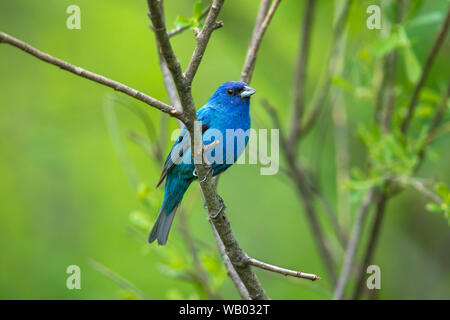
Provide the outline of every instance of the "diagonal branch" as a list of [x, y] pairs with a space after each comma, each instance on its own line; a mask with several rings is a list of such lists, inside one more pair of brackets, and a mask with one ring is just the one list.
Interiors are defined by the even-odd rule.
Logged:
[[247, 263], [253, 266], [269, 271], [281, 274], [286, 276], [290, 276], [300, 278], [306, 279], [314, 281], [320, 279], [317, 275], [288, 269], [266, 263], [261, 261], [247, 256]]
[[[361, 296], [365, 277], [365, 270], [372, 261], [375, 251], [384, 215], [385, 215], [386, 206], [389, 199], [388, 194], [383, 193], [376, 204], [375, 218], [370, 230], [370, 233], [367, 247], [364, 254], [363, 263], [358, 271], [357, 279], [353, 294], [353, 299], [357, 299]], [[431, 138], [442, 119], [446, 108], [450, 91], [450, 83], [438, 107], [428, 130], [427, 137], [424, 143], [418, 151], [418, 156], [419, 160], [414, 170], [415, 173], [419, 170], [425, 156], [426, 147], [429, 143]], [[413, 179], [407, 179], [408, 183], [434, 201], [440, 203], [441, 199], [434, 194], [428, 191], [420, 182]]]
[[227, 269], [227, 273], [234, 284], [240, 295], [243, 300], [252, 300], [246, 287], [242, 281], [239, 275], [236, 271], [228, 256], [224, 245], [213, 223], [211, 221], [211, 225], [213, 232], [219, 252]]
[[197, 44], [185, 73], [184, 74], [187, 84], [191, 84], [194, 77], [197, 71], [205, 51], [211, 35], [213, 31], [217, 28], [216, 21], [222, 6], [225, 0], [215, 0], [212, 4], [203, 27], [197, 37]]
[[427, 58], [424, 66], [419, 80], [415, 88], [409, 104], [407, 114], [403, 121], [401, 125], [401, 129], [403, 133], [406, 133], [413, 116], [415, 108], [417, 104], [420, 92], [425, 83], [427, 77], [437, 54], [442, 44], [443, 44], [450, 25], [450, 9], [447, 12], [446, 18], [440, 31]]
[[[150, 15], [157, 40], [160, 44], [162, 53], [168, 65], [177, 89], [186, 119], [185, 123], [188, 131], [191, 137], [191, 148], [197, 173], [200, 176], [207, 176], [208, 166], [200, 160], [202, 159], [203, 147], [201, 141], [195, 141], [202, 135], [198, 124], [196, 121], [196, 112], [191, 91], [191, 83], [200, 63], [211, 34], [215, 27], [217, 17], [223, 4], [223, 0], [215, 0], [212, 6], [204, 25], [203, 30], [197, 35], [197, 45], [185, 75], [183, 76], [179, 62], [174, 53], [167, 33], [162, 13], [161, 2], [157, 0], [148, 0], [148, 4], [150, 11]], [[225, 210], [222, 206], [213, 183], [211, 178], [209, 177], [200, 183], [200, 187], [208, 209], [208, 213], [210, 221], [216, 229], [224, 245], [227, 254], [236, 272], [248, 291], [251, 299], [268, 299], [268, 298], [258, 279], [251, 269], [249, 265], [245, 263], [245, 254], [234, 236], [229, 222], [225, 215]], [[221, 214], [215, 218], [216, 214], [221, 209]]]
[[101, 75], [89, 71], [52, 56], [33, 47], [28, 44], [5, 33], [0, 32], [0, 43], [6, 43], [18, 48], [35, 57], [45, 62], [52, 64], [81, 77], [85, 78], [109, 87], [126, 94], [166, 113], [181, 120], [183, 115], [173, 107], [169, 105], [130, 87]]
[[352, 0], [346, 0], [340, 12], [335, 26], [333, 32], [333, 45], [330, 57], [329, 56], [326, 79], [325, 83], [320, 92], [317, 101], [313, 106], [310, 115], [306, 120], [302, 127], [301, 135], [305, 135], [312, 128], [325, 104], [331, 87], [331, 80], [334, 73], [337, 65], [337, 61], [340, 51], [339, 45], [344, 34], [345, 26], [349, 13]]
[[270, 8], [261, 23], [261, 17], [266, 10], [269, 1], [265, 0], [262, 0], [260, 6], [257, 20], [254, 29], [253, 34], [249, 46], [241, 75], [241, 81], [248, 83], [250, 82], [255, 66], [258, 50], [265, 32], [281, 0], [274, 0]]
[[342, 299], [346, 285], [350, 276], [351, 269], [353, 265], [358, 245], [360, 241], [363, 225], [366, 217], [370, 208], [371, 203], [377, 198], [373, 188], [367, 192], [362, 205], [359, 212], [357, 216], [357, 220], [355, 225], [345, 253], [345, 257], [343, 267], [334, 292], [333, 297], [334, 300], [338, 300]]
[[[188, 24], [187, 26], [181, 27], [177, 27], [169, 31], [168, 32], [168, 36], [171, 37], [181, 33], [190, 28], [190, 27]], [[204, 18], [208, 13], [211, 7], [210, 4], [209, 6], [205, 8], [202, 12], [201, 17], [200, 15], [200, 20]]]
[[306, 6], [303, 18], [303, 23], [301, 35], [301, 48], [300, 46], [294, 81], [294, 95], [293, 112], [289, 136], [290, 144], [296, 145], [301, 129], [301, 122], [304, 109], [304, 97], [305, 79], [307, 68], [311, 33], [311, 29], [314, 12], [315, 0], [307, 0]]

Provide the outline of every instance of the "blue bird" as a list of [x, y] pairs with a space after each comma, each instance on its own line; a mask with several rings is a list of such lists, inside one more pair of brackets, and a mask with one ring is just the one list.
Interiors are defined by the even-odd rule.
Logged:
[[[197, 111], [197, 118], [201, 123], [203, 145], [214, 143], [213, 147], [204, 153], [210, 166], [208, 174], [215, 176], [223, 172], [233, 164], [244, 150], [248, 142], [248, 129], [250, 129], [250, 116], [249, 111], [250, 97], [257, 91], [250, 87], [246, 83], [238, 81], [232, 81], [222, 84], [204, 106]], [[189, 138], [185, 127], [174, 144], [166, 160], [161, 177], [157, 185], [158, 186], [166, 179], [164, 198], [158, 216], [149, 236], [149, 244], [157, 239], [159, 245], [166, 245], [170, 228], [177, 209], [186, 191], [192, 182], [198, 178], [195, 169], [190, 146]], [[234, 139], [231, 152], [226, 152], [230, 139]], [[228, 134], [231, 130], [235, 134], [231, 138]]]

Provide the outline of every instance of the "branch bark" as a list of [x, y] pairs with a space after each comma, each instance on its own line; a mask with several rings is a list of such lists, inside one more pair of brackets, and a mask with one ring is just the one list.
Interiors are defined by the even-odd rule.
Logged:
[[39, 50], [26, 43], [3, 32], [0, 32], [0, 43], [4, 43], [9, 44], [24, 51], [25, 52], [43, 61], [59, 67], [76, 75], [90, 80], [109, 87], [126, 94], [151, 106], [157, 109], [181, 120], [183, 115], [174, 108], [175, 107], [169, 105], [143, 93], [135, 89], [101, 75], [89, 71], [77, 66], [71, 64], [63, 60], [59, 59]]
[[[195, 132], [201, 132], [196, 124], [196, 112], [192, 97], [191, 88], [191, 84], [202, 58], [211, 34], [215, 28], [216, 20], [224, 1], [222, 0], [215, 0], [207, 17], [204, 25], [197, 37], [197, 44], [186, 72], [183, 75], [179, 62], [172, 49], [162, 15], [161, 3], [156, 0], [148, 0], [148, 4], [150, 11], [150, 17], [152, 21], [156, 36], [160, 44], [162, 53], [174, 80], [186, 119], [185, 123], [188, 131], [193, 139], [191, 139], [191, 148], [194, 158], [195, 167], [199, 176], [205, 176], [208, 169], [205, 163], [202, 163], [202, 158], [203, 148], [202, 144], [195, 141], [195, 136], [199, 137], [202, 135]], [[250, 267], [245, 261], [245, 254], [234, 236], [229, 222], [225, 215], [225, 209], [222, 210], [220, 215], [215, 218], [211, 218], [221, 209], [220, 197], [217, 194], [212, 179], [209, 177], [199, 184], [207, 206], [210, 221], [214, 226], [225, 248], [227, 254], [236, 272], [248, 291], [249, 295], [251, 299], [269, 299], [256, 276], [252, 271]], [[195, 160], [200, 159], [200, 162]]]
[[306, 120], [302, 127], [301, 135], [306, 135], [313, 126], [326, 102], [331, 86], [331, 79], [334, 73], [337, 64], [337, 60], [339, 53], [339, 44], [341, 40], [344, 33], [345, 27], [346, 22], [348, 17], [352, 0], [346, 0], [340, 12], [335, 26], [333, 32], [333, 45], [329, 60], [328, 61], [328, 67], [325, 84], [322, 88], [319, 94], [317, 101], [313, 106], [310, 115]]
[[290, 144], [297, 145], [298, 138], [301, 130], [301, 123], [304, 110], [304, 96], [305, 78], [307, 70], [310, 42], [312, 21], [313, 19], [315, 4], [315, 0], [307, 0], [305, 11], [303, 18], [303, 23], [301, 35], [301, 45], [299, 50], [296, 73], [294, 79], [294, 93], [293, 112], [291, 122], [289, 137], [288, 139]]
[[402, 123], [401, 127], [401, 131], [405, 134], [407, 131], [413, 116], [418, 100], [420, 92], [424, 85], [432, 65], [438, 52], [444, 41], [450, 25], [450, 9], [447, 12], [446, 18], [439, 33], [427, 58], [424, 66], [419, 80], [414, 90], [412, 97], [408, 106], [407, 114]]
[[202, 59], [211, 35], [216, 28], [216, 20], [222, 7], [224, 0], [215, 0], [212, 4], [203, 27], [197, 37], [197, 44], [194, 50], [192, 57], [186, 70], [184, 75], [186, 82], [189, 87], [197, 71]]
[[354, 264], [354, 261], [358, 245], [360, 241], [361, 234], [364, 222], [368, 212], [371, 204], [375, 196], [375, 191], [373, 188], [368, 191], [358, 214], [356, 223], [352, 232], [352, 234], [346, 250], [344, 264], [334, 292], [333, 299], [338, 300], [342, 299], [346, 285], [348, 281], [350, 275], [351, 269]]
[[257, 20], [254, 29], [253, 34], [249, 46], [241, 75], [241, 81], [245, 82], [249, 84], [252, 77], [255, 66], [258, 50], [265, 32], [275, 12], [281, 1], [282, 0], [274, 0], [270, 8], [261, 23], [261, 18], [266, 10], [269, 1], [262, 0], [260, 6]]

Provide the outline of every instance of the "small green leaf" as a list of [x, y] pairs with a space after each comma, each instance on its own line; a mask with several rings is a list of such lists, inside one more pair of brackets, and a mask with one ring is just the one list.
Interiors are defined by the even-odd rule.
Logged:
[[148, 231], [151, 226], [151, 222], [149, 218], [145, 213], [138, 211], [134, 211], [130, 214], [129, 218], [131, 223], [138, 228], [146, 232]]
[[198, 22], [200, 20], [203, 10], [203, 2], [200, 0], [196, 2], [193, 7], [193, 18]]
[[449, 195], [449, 190], [447, 185], [443, 183], [439, 183], [435, 185], [435, 190], [438, 195], [445, 201], [446, 201]]
[[432, 106], [427, 104], [428, 105], [422, 105], [416, 108], [415, 113], [414, 112], [415, 117], [422, 118], [430, 118], [433, 116], [434, 112], [434, 110]]
[[141, 182], [138, 187], [137, 190], [137, 195], [140, 200], [142, 200], [146, 198], [149, 194], [150, 192], [150, 188], [146, 183], [142, 182]]
[[374, 56], [381, 57], [389, 53], [399, 47], [403, 45], [402, 38], [401, 38], [399, 33], [398, 32], [394, 32], [388, 36], [384, 38], [381, 38], [375, 41], [369, 46], [369, 50], [371, 51]]
[[426, 205], [426, 209], [431, 212], [438, 212], [442, 211], [441, 206], [435, 203], [429, 203]]
[[411, 83], [416, 83], [418, 80], [420, 76], [421, 72], [421, 67], [415, 54], [410, 46], [404, 46], [403, 49], [404, 62], [408, 77], [408, 78]]
[[193, 23], [193, 19], [185, 17], [186, 16], [177, 16], [175, 23], [176, 27], [181, 28], [187, 27], [192, 25]]
[[425, 14], [418, 17], [410, 21], [407, 26], [409, 28], [421, 26], [428, 24], [439, 24], [444, 18], [444, 17], [443, 13], [439, 12], [430, 12], [432, 13]]

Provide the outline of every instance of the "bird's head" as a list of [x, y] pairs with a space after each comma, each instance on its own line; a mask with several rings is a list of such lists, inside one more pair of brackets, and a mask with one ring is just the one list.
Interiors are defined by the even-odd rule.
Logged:
[[256, 90], [247, 85], [245, 82], [237, 81], [230, 81], [225, 83], [220, 86], [209, 100], [208, 103], [210, 104], [214, 104], [227, 108], [249, 107], [250, 98], [256, 91]]

